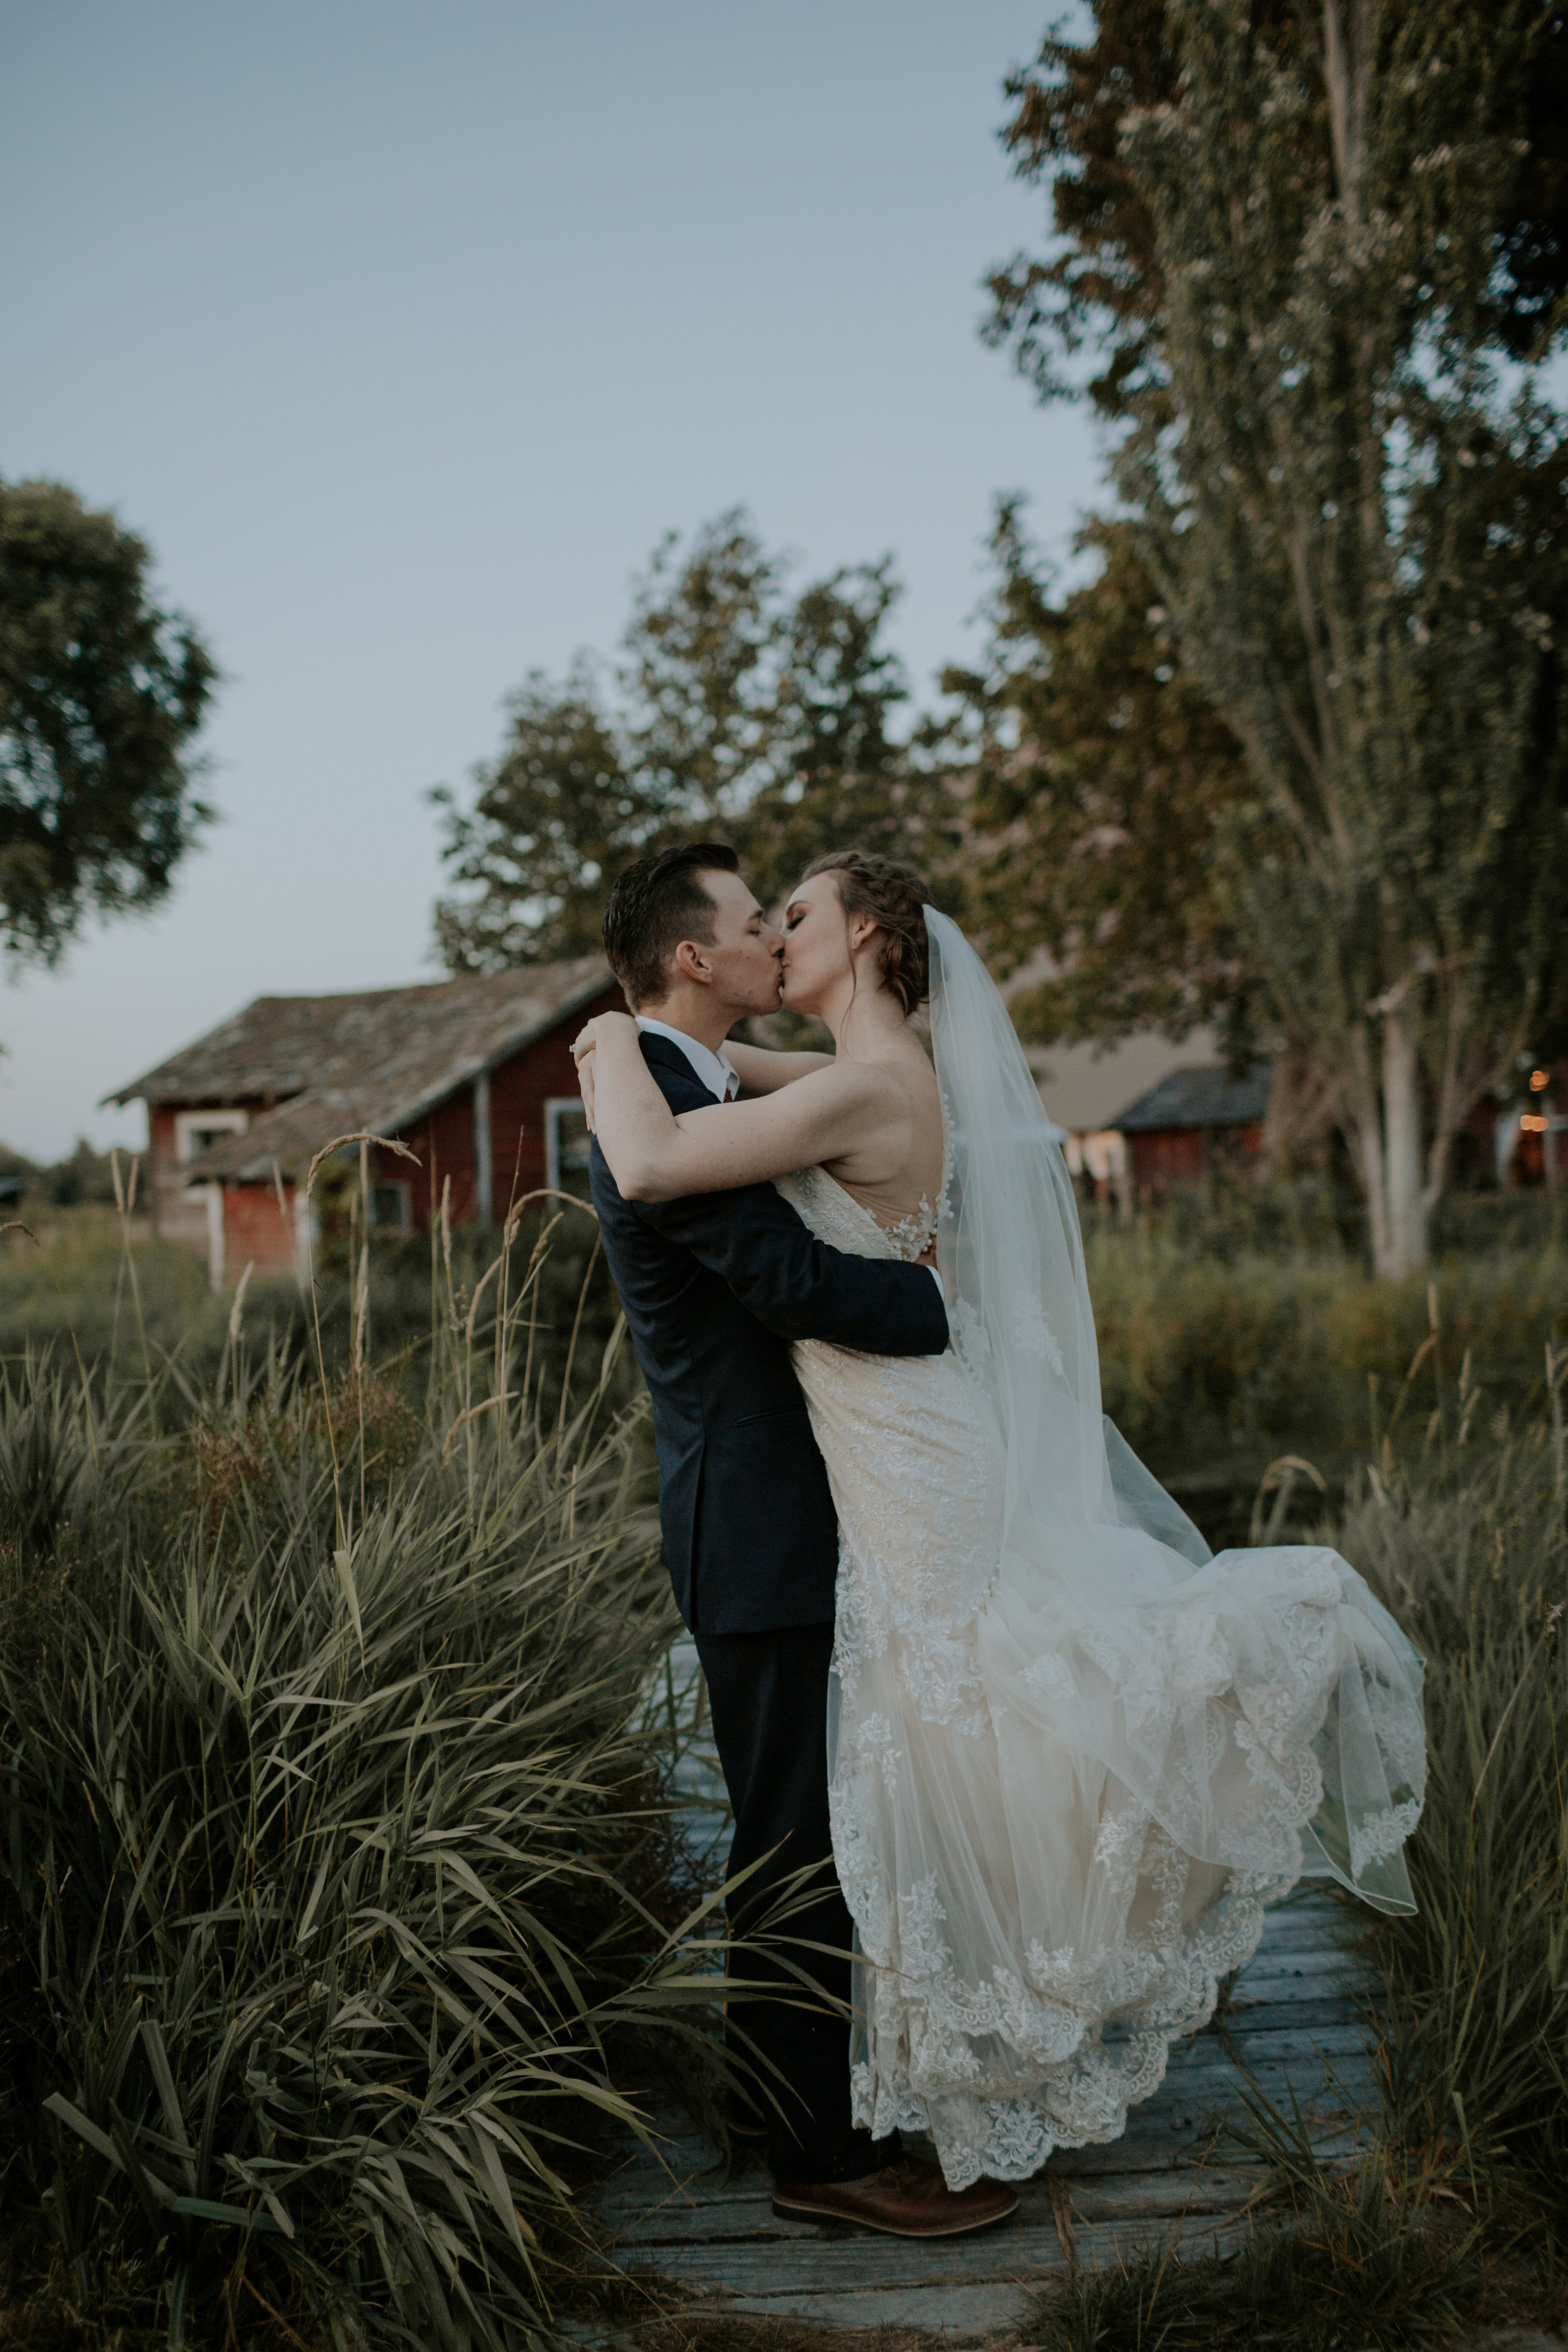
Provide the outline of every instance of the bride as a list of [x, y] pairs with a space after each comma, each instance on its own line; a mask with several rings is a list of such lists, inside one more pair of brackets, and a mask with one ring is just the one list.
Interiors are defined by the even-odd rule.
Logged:
[[[1321, 1545], [1210, 1551], [1100, 1412], [1097, 1350], [1072, 1187], [1011, 1024], [982, 962], [910, 867], [852, 850], [819, 860], [787, 902], [782, 1003], [826, 1021], [834, 1056], [730, 1045], [743, 1099], [673, 1117], [643, 1060], [631, 1018], [600, 1014], [587, 1029], [595, 1129], [624, 1196], [655, 1202], [772, 1180], [821, 1239], [868, 1256], [935, 1257], [947, 1294], [953, 1343], [942, 1358], [879, 1358], [805, 1339], [793, 1351], [841, 1524], [829, 1749], [834, 1856], [859, 1942], [853, 2074], [856, 2121], [879, 2138], [897, 2128], [930, 2133], [950, 2187], [1027, 2178], [1058, 2147], [1113, 2140], [1163, 2077], [1170, 2045], [1211, 2016], [1220, 1978], [1253, 1953], [1268, 1904], [1307, 1875], [1331, 1877], [1384, 1912], [1414, 1908], [1402, 1850], [1418, 1818], [1424, 1778], [1419, 1657], [1353, 1569]], [[931, 1056], [910, 1023], [929, 995]]]

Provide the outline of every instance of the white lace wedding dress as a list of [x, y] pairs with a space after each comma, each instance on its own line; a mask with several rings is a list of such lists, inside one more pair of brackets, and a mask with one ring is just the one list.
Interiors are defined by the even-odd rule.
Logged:
[[[806, 1340], [793, 1350], [842, 1528], [829, 1759], [835, 1859], [860, 1942], [853, 2076], [856, 2119], [879, 2136], [896, 2126], [930, 2132], [951, 2185], [1031, 2175], [1057, 2147], [1112, 2140], [1163, 2076], [1171, 2042], [1209, 2018], [1221, 1975], [1247, 1958], [1261, 1934], [1262, 1908], [1307, 1873], [1331, 1875], [1384, 1908], [1412, 1907], [1401, 1847], [1417, 1821], [1424, 1774], [1419, 1658], [1352, 1569], [1324, 1547], [1286, 1546], [1209, 1555], [1201, 1537], [1103, 1421], [1071, 1192], [1005, 1015], [962, 935], [933, 913], [933, 1026], [952, 1167], [939, 1233], [955, 1343], [941, 1359], [881, 1359]], [[861, 1255], [919, 1255], [931, 1230], [887, 1232], [828, 1175], [814, 1168], [778, 1185], [821, 1238]]]

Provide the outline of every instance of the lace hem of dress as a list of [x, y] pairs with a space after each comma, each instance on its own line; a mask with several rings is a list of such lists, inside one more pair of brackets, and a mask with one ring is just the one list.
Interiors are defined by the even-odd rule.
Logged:
[[[880, 1713], [867, 1713], [841, 1742], [829, 1796], [833, 1842], [840, 1882], [859, 1935], [853, 2095], [855, 2122], [879, 2137], [894, 2128], [929, 2133], [955, 2191], [984, 2176], [1021, 2180], [1036, 2172], [1056, 2147], [1111, 2142], [1124, 2132], [1129, 2110], [1158, 2088], [1173, 2042], [1207, 2024], [1217, 2002], [1219, 1979], [1249, 1959], [1262, 1934], [1265, 1905], [1287, 1895], [1302, 1875], [1303, 1843], [1323, 1801], [1323, 1773], [1310, 1744], [1268, 1759], [1255, 1753], [1254, 1867], [1235, 1864], [1207, 1887], [1193, 1873], [1207, 1871], [1141, 1805], [1123, 1797], [1102, 1815], [1093, 1853], [1109, 1937], [1094, 1950], [1045, 1949], [1038, 1940], [1015, 1943], [1010, 1961], [999, 1961], [993, 1944], [981, 1972], [959, 1919], [955, 1958], [937, 1873], [890, 1882], [879, 1813], [898, 1796], [902, 1761], [892, 1724]], [[1362, 1816], [1350, 1829], [1355, 1871], [1398, 1850], [1419, 1817], [1419, 1797], [1406, 1797]]]
[[[1219, 1979], [1250, 1959], [1262, 1935], [1265, 1906], [1288, 1893], [1295, 1878], [1236, 1872], [1200, 1921], [1184, 1930], [1168, 1915], [1179, 1906], [1186, 1859], [1146, 1821], [1140, 1861], [1166, 1880], [1165, 1916], [1145, 1939], [1128, 1936], [1099, 1954], [1047, 1953], [1036, 1942], [1026, 1955], [1026, 1977], [997, 1967], [987, 1984], [965, 1983], [945, 1948], [934, 1879], [898, 1897], [900, 1969], [881, 1968], [864, 1957], [857, 1969], [857, 2032], [851, 2064], [854, 2123], [880, 2137], [895, 2129], [930, 2134], [950, 2188], [959, 2191], [981, 2178], [1024, 2179], [1037, 2172], [1057, 2147], [1111, 2143], [1124, 2133], [1129, 2111], [1159, 2088], [1173, 2043], [1206, 2025], [1217, 2005]], [[871, 1891], [843, 1867], [857, 1842], [842, 1839], [835, 1818], [835, 1843], [847, 1896], [858, 1921]]]
[[[1217, 2003], [1219, 1980], [1252, 1958], [1263, 1931], [1265, 1905], [1289, 1892], [1289, 1882], [1235, 1874], [1224, 1897], [1186, 1937], [1164, 1944], [1124, 1944], [1097, 1967], [1076, 1968], [1070, 1955], [1030, 1953], [1030, 1973], [1054, 1971], [1062, 1990], [1055, 1994], [1003, 1976], [979, 1998], [949, 1969], [916, 1986], [864, 1966], [856, 1971], [862, 2007], [851, 2071], [853, 2122], [878, 2137], [897, 2130], [927, 2133], [934, 2140], [948, 2186], [959, 2191], [983, 2177], [1018, 2181], [1034, 2176], [1057, 2148], [1112, 2143], [1125, 2132], [1129, 2111], [1160, 2087], [1173, 2043], [1206, 2025]], [[1066, 1982], [1078, 1976], [1077, 1999], [1067, 1997]]]

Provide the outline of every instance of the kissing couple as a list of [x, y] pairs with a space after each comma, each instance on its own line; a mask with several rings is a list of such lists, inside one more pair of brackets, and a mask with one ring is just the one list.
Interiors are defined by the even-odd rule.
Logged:
[[[810, 1870], [795, 1968], [761, 1956], [747, 1973], [780, 1987], [745, 2012], [762, 2069], [775, 2210], [922, 2238], [998, 2221], [1055, 2147], [1113, 2141], [1260, 1938], [1264, 1908], [1306, 1876], [1331, 1877], [1384, 1912], [1414, 1909], [1403, 1849], [1418, 1819], [1426, 1770], [1418, 1654], [1355, 1570], [1319, 1544], [1211, 1551], [1101, 1412], [1097, 1347], [1071, 1180], [1006, 1012], [979, 957], [909, 866], [851, 849], [817, 860], [771, 922], [723, 844], [645, 856], [615, 882], [603, 919], [606, 954], [633, 1013], [599, 1014], [576, 1039], [603, 1244], [653, 1402], [664, 1556], [702, 1665], [733, 1818], [731, 1933], [742, 1937], [782, 1885]], [[835, 1054], [775, 1052], [728, 1041], [737, 1023], [782, 1004], [826, 1023]], [[905, 2131], [934, 2142], [941, 2169], [902, 2152]], [[913, 1022], [929, 1003], [930, 1052]]]

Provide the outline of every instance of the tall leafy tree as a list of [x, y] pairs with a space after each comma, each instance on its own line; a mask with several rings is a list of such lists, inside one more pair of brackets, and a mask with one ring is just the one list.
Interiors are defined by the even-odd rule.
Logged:
[[[1530, 383], [1562, 321], [1561, 130], [1533, 171], [1520, 151], [1536, 64], [1562, 71], [1557, 24], [1519, 5], [1482, 12], [1468, 1], [1171, 1], [1158, 15], [1118, 5], [1112, 30], [1144, 27], [1142, 104], [1086, 49], [1056, 58], [1054, 100], [1027, 89], [1037, 154], [1075, 152], [1079, 247], [1008, 278], [999, 320], [1026, 358], [1098, 336], [1100, 404], [1126, 420], [1117, 478], [1183, 663], [1241, 748], [1259, 813], [1249, 848], [1244, 798], [1229, 813], [1226, 911], [1277, 1034], [1307, 1042], [1333, 1071], [1339, 1116], [1365, 1182], [1375, 1263], [1394, 1273], [1419, 1261], [1455, 1137], [1472, 1104], [1508, 1070], [1563, 977], [1556, 908], [1568, 877], [1568, 754], [1561, 728], [1563, 632], [1568, 625], [1568, 458], [1562, 421]], [[1524, 355], [1523, 389], [1508, 386], [1498, 363]]]
[[430, 797], [446, 813], [444, 856], [454, 892], [437, 900], [435, 916], [437, 946], [447, 969], [457, 974], [583, 955], [597, 948], [603, 898], [613, 873], [666, 830], [670, 812], [643, 777], [634, 776], [591, 665], [581, 659], [562, 684], [535, 670], [510, 698], [507, 742], [500, 759], [475, 768], [473, 798], [465, 804], [449, 787], [437, 787]]
[[782, 557], [767, 552], [744, 511], [731, 509], [698, 530], [685, 549], [674, 532], [665, 538], [634, 587], [633, 614], [623, 641], [620, 681], [630, 761], [661, 804], [689, 819], [700, 833], [730, 824], [768, 778], [773, 710], [788, 622]]
[[899, 593], [889, 563], [847, 568], [790, 596], [784, 559], [766, 551], [745, 515], [731, 509], [699, 530], [688, 544], [667, 539], [637, 584], [619, 662], [607, 685], [586, 660], [558, 684], [535, 672], [511, 701], [508, 742], [499, 761], [477, 769], [470, 803], [440, 787], [451, 891], [437, 907], [437, 940], [450, 970], [486, 970], [586, 951], [596, 943], [603, 898], [615, 874], [637, 854], [670, 841], [717, 836], [732, 842], [763, 901], [773, 901], [822, 849], [852, 843], [905, 856], [950, 851], [947, 790], [937, 761], [893, 737], [889, 718], [908, 690], [884, 630]]
[[1096, 577], [1056, 602], [1025, 537], [1016, 501], [998, 512], [990, 657], [984, 669], [944, 674], [976, 721], [970, 802], [971, 913], [999, 977], [1048, 966], [1009, 997], [1019, 1030], [1046, 1042], [1112, 1041], [1151, 1025], [1180, 1037], [1200, 1023], [1228, 1022], [1243, 1052], [1256, 976], [1227, 908], [1220, 869], [1235, 828], [1262, 815], [1240, 746], [1178, 659], [1167, 613], [1128, 523], [1099, 521], [1086, 527], [1079, 548], [1100, 559]]
[[[1184, 65], [1184, 25], [1173, 0], [1096, 0], [1085, 39], [1073, 41], [1059, 26], [1047, 34], [1033, 62], [1008, 74], [1004, 89], [1012, 109], [1001, 136], [1019, 177], [1048, 186], [1053, 239], [1047, 254], [1021, 253], [991, 273], [988, 341], [1011, 349], [1017, 364], [1046, 399], [1088, 393], [1103, 415], [1124, 416], [1133, 392], [1146, 398], [1163, 378], [1155, 328], [1164, 285], [1154, 207], [1123, 139], [1131, 122], [1177, 99]], [[1489, 330], [1511, 358], [1529, 359], [1568, 291], [1568, 149], [1561, 131], [1568, 114], [1568, 12], [1548, 5], [1511, 21], [1489, 0], [1440, 0], [1445, 17], [1503, 36], [1491, 48], [1487, 87], [1493, 132], [1506, 142], [1471, 201], [1486, 205], [1496, 265], [1479, 300]], [[1320, 41], [1318, 11], [1289, 0], [1258, 0], [1247, 14], [1256, 37], [1288, 47]], [[1384, 10], [1384, 24], [1426, 14], [1423, 0], [1408, 0], [1399, 11]], [[1086, 377], [1077, 360], [1087, 351], [1098, 371]]]
[[754, 888], [766, 903], [778, 899], [815, 857], [850, 845], [913, 862], [939, 877], [952, 866], [957, 835], [940, 739], [927, 721], [904, 739], [893, 736], [890, 720], [910, 695], [902, 666], [883, 634], [900, 591], [887, 559], [879, 563], [846, 568], [804, 590], [786, 618], [769, 723], [768, 778], [741, 818], [736, 835]]
[[92, 911], [111, 915], [147, 910], [167, 896], [178, 864], [212, 813], [197, 796], [190, 747], [208, 705], [217, 672], [192, 625], [152, 601], [148, 548], [110, 513], [89, 509], [73, 490], [53, 482], [0, 483], [0, 930], [12, 955], [54, 962]]

